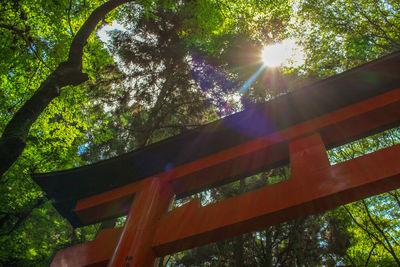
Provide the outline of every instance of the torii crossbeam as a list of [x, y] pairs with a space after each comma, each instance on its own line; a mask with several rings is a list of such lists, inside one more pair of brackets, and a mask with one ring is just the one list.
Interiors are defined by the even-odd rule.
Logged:
[[[398, 52], [304, 88], [299, 89], [273, 100], [199, 128], [118, 157], [91, 165], [65, 171], [33, 175], [34, 180], [43, 188], [59, 212], [75, 226], [85, 225], [128, 214], [124, 227], [104, 230], [93, 241], [59, 251], [53, 259], [52, 266], [154, 266], [158, 257], [257, 230], [286, 221], [323, 211], [370, 196], [389, 191], [400, 187], [400, 144], [331, 166], [325, 150], [400, 125], [400, 52]], [[234, 179], [239, 179], [261, 171], [277, 167], [289, 163], [291, 170], [290, 179], [202, 207], [196, 199], [176, 209], [169, 210], [174, 197], [179, 198]]]

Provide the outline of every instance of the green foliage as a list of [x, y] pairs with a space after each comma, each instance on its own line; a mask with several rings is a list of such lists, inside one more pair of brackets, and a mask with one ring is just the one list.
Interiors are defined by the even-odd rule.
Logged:
[[308, 0], [300, 3], [298, 7], [296, 19], [293, 25], [295, 34], [305, 49], [307, 56], [306, 62], [302, 68], [309, 76], [311, 75], [315, 78], [323, 78], [359, 65], [366, 62], [377, 58], [383, 55], [400, 49], [400, 31], [399, 2], [395, 0], [363, 1], [346, 1], [348, 0], [322, 1]]
[[[209, 0], [191, 1], [156, 1], [144, 0], [127, 5], [108, 15], [102, 24], [107, 24], [117, 17], [127, 30], [123, 32], [114, 31], [107, 50], [93, 33], [85, 47], [83, 61], [84, 70], [91, 80], [77, 87], [67, 87], [45, 110], [31, 128], [24, 153], [6, 174], [0, 188], [0, 266], [45, 266], [53, 251], [93, 239], [99, 228], [98, 224], [75, 230], [57, 213], [38, 187], [30, 178], [31, 173], [67, 169], [114, 156], [182, 132], [236, 111], [250, 103], [263, 102], [292, 89], [288, 82], [296, 83], [328, 77], [400, 48], [400, 3], [395, 0], [363, 1], [340, 0], [275, 1]], [[399, 263], [399, 223], [400, 191], [392, 191], [321, 214], [271, 227], [264, 230], [189, 251], [179, 253], [168, 259], [171, 265], [264, 266], [316, 266], [342, 264], [358, 266], [393, 266]], [[0, 8], [0, 133], [15, 113], [37, 89], [42, 81], [65, 59], [73, 37], [90, 14], [102, 1], [30, 1], [1, 1]], [[269, 70], [264, 72], [244, 94], [242, 104], [237, 103], [235, 92], [260, 66], [258, 59], [262, 45], [277, 42], [287, 38], [297, 38], [304, 49], [306, 60], [302, 66], [286, 70]], [[264, 186], [282, 181], [290, 176], [287, 168], [253, 176], [198, 195], [204, 204], [211, 203]], [[329, 151], [331, 162], [338, 163], [398, 143], [400, 139], [398, 128]]]
[[290, 19], [292, 8], [290, 1], [245, 1], [237, 0], [217, 1], [204, 0], [200, 1], [193, 1], [188, 4], [183, 6], [183, 13], [187, 17], [184, 21], [181, 36], [187, 39], [189, 43], [194, 46], [203, 46], [210, 52], [217, 52], [222, 44], [220, 38], [226, 35], [237, 34], [246, 34], [252, 39], [265, 44], [275, 42], [284, 37], [287, 25]]
[[[60, 97], [53, 101], [34, 124], [29, 133], [26, 148], [22, 155], [4, 175], [0, 189], [0, 263], [4, 266], [46, 266], [49, 258], [54, 251], [93, 238], [96, 231], [94, 227], [74, 230], [55, 210], [53, 206], [45, 198], [40, 188], [31, 180], [30, 175], [34, 172], [46, 172], [75, 167], [85, 163], [78, 155], [79, 147], [87, 141], [87, 130], [101, 134], [106, 123], [97, 121], [96, 113], [90, 112], [91, 101], [88, 97], [88, 88], [85, 84], [81, 86], [65, 88]], [[66, 59], [73, 36], [93, 10], [103, 2], [99, 1], [82, 2], [78, 1], [61, 1], [3, 1], [0, 6], [0, 33], [2, 40], [0, 47], [0, 133], [15, 113], [32, 95], [49, 74], [58, 64]], [[88, 41], [84, 58], [84, 69], [94, 81], [100, 76], [105, 66], [114, 62], [98, 39], [92, 37]]]

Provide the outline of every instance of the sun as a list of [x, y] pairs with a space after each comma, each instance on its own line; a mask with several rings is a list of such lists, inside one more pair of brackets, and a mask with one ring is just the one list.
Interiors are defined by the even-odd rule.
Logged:
[[267, 46], [264, 47], [262, 53], [262, 60], [264, 65], [270, 67], [276, 67], [281, 65], [286, 61], [288, 60], [289, 56], [290, 48], [284, 43], [275, 43], [275, 44]]

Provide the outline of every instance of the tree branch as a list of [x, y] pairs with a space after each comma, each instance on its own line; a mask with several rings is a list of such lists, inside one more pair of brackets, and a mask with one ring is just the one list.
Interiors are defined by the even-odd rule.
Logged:
[[54, 98], [58, 97], [63, 87], [72, 85], [76, 86], [88, 80], [87, 74], [82, 73], [82, 63], [83, 49], [89, 36], [94, 30], [97, 25], [102, 19], [108, 13], [120, 5], [134, 1], [132, 0], [111, 0], [95, 9], [79, 30], [72, 42], [69, 53], [68, 60], [60, 64], [42, 83], [38, 89], [33, 95], [15, 114], [6, 126], [0, 140], [0, 177], [4, 174], [18, 158], [24, 150], [26, 143], [26, 139], [32, 124], [36, 121], [39, 116]]
[[371, 249], [369, 253], [366, 261], [364, 266], [367, 267], [372, 254], [374, 249], [375, 249], [375, 248], [377, 244], [378, 243], [374, 243], [372, 248]]
[[381, 234], [385, 240], [389, 249], [388, 251], [392, 256], [395, 260], [398, 265], [400, 266], [400, 261], [397, 257], [395, 251], [394, 251], [392, 246], [383, 230], [380, 228], [372, 217], [370, 213], [369, 209], [366, 204], [364, 200], [362, 200], [363, 205], [366, 211], [367, 215], [369, 219], [373, 225]]
[[129, 2], [133, 2], [133, 0], [110, 0], [97, 8], [91, 13], [89, 17], [82, 26], [77, 33], [72, 42], [67, 61], [73, 65], [81, 67], [82, 63], [83, 49], [90, 35], [94, 30], [99, 22], [111, 11], [121, 5]]
[[345, 254], [345, 258], [346, 256], [349, 261], [350, 261], [352, 267], [353, 266], [357, 266], [353, 260], [347, 252], [346, 250]]
[[72, 4], [72, 0], [70, 0], [69, 3], [69, 7], [67, 13], [67, 17], [69, 26], [71, 33], [72, 36], [75, 36], [75, 34], [72, 27], [71, 22], [71, 14]]
[[166, 262], [164, 263], [166, 264], [162, 266], [164, 267], [168, 266], [168, 263], [171, 258], [172, 254], [171, 256], [170, 254]]
[[167, 125], [162, 125], [157, 128], [157, 129], [172, 128], [176, 128], [186, 130], [188, 127], [193, 128], [199, 127], [203, 125], [201, 124], [171, 124]]
[[395, 200], [399, 207], [400, 209], [400, 200], [398, 196], [395, 192], [395, 191], [391, 192], [388, 192], [388, 194], [395, 198]]
[[0, 23], [0, 28], [8, 29], [9, 30], [13, 32], [22, 38], [29, 48], [33, 53], [38, 60], [46, 67], [51, 71], [55, 71], [53, 69], [48, 66], [40, 56], [36, 49], [32, 46], [33, 41], [29, 41], [32, 39], [28, 36], [27, 38], [26, 34], [28, 34], [28, 31], [26, 30], [19, 29], [18, 27], [9, 25], [4, 23]]
[[383, 246], [385, 250], [389, 251], [389, 249], [382, 240], [380, 240], [377, 236], [372, 233], [366, 228], [361, 225], [354, 217], [350, 211], [348, 210], [346, 206], [343, 206], [343, 207], [349, 215], [355, 224], [365, 232], [366, 232], [371, 239], [373, 238], [374, 239]]

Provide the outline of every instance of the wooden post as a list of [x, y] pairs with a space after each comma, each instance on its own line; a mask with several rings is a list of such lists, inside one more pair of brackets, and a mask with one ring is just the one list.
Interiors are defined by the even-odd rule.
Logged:
[[173, 192], [169, 184], [162, 182], [160, 178], [156, 177], [152, 177], [144, 180], [140, 191], [136, 194], [126, 220], [123, 231], [117, 246], [108, 266], [113, 267], [120, 267], [125, 266], [133, 267], [154, 266], [157, 257], [152, 249], [152, 245], [156, 222], [168, 209], [173, 196]]

